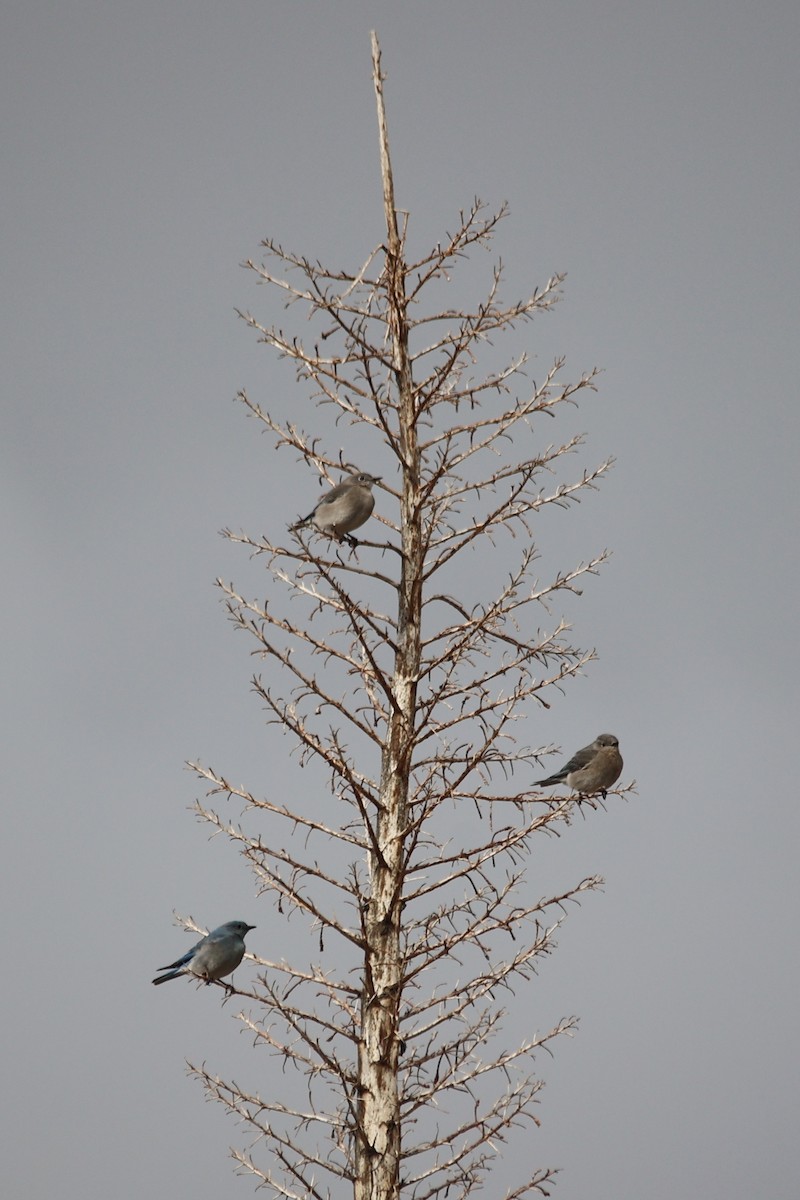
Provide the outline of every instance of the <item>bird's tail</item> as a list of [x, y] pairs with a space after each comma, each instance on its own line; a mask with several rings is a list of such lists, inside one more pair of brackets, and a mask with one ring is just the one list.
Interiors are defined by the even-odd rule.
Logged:
[[157, 985], [185, 974], [185, 972], [182, 968], [181, 970], [175, 970], [171, 971], [166, 974], [157, 977], [152, 980], [153, 985]]

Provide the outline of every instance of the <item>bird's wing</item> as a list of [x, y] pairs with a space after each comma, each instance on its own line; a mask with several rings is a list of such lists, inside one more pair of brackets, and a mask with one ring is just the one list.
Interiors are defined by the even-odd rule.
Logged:
[[203, 943], [206, 939], [204, 938], [193, 946], [186, 954], [171, 964], [157, 969], [160, 971], [177, 969], [186, 965], [195, 955]]
[[563, 769], [561, 775], [565, 776], [586, 766], [593, 760], [598, 751], [596, 746], [592, 743], [576, 752]]
[[329, 490], [321, 499], [316, 507], [319, 507], [319, 504], [330, 504], [335, 502], [347, 493], [354, 485], [348, 482], [341, 482]]

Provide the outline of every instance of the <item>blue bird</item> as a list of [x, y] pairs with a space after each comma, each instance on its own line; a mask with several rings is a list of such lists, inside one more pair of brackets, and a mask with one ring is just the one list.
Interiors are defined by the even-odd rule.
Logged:
[[561, 770], [546, 778], [535, 781], [535, 786], [546, 787], [564, 784], [580, 794], [585, 795], [600, 793], [605, 800], [607, 791], [617, 780], [622, 772], [623, 762], [619, 749], [619, 740], [614, 734], [605, 733], [599, 735], [594, 742], [578, 751]]
[[371, 487], [381, 479], [366, 472], [360, 472], [348, 476], [324, 495], [308, 515], [288, 527], [293, 531], [312, 524], [319, 532], [332, 537], [339, 542], [343, 540], [355, 547], [358, 543], [351, 533], [367, 521], [373, 510], [375, 502]]
[[157, 985], [183, 975], [192, 975], [208, 984], [232, 973], [241, 962], [245, 952], [244, 936], [256, 926], [240, 921], [231, 921], [215, 929], [198, 942], [181, 958], [159, 970], [167, 973], [158, 976], [151, 981]]

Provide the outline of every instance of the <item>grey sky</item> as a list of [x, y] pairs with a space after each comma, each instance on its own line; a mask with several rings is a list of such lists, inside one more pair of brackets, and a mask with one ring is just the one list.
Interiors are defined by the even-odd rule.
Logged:
[[[5, 993], [4, 1182], [9, 1196], [249, 1195], [225, 1154], [239, 1133], [182, 1073], [185, 1058], [280, 1088], [277, 1065], [253, 1054], [214, 989], [151, 988], [154, 969], [192, 944], [172, 923], [173, 908], [211, 927], [237, 917], [257, 925], [248, 947], [279, 958], [292, 939], [231, 849], [208, 836], [186, 810], [197, 792], [181, 763], [195, 756], [254, 788], [297, 783], [286, 742], [266, 737], [250, 684], [250, 647], [226, 625], [213, 578], [254, 579], [254, 565], [216, 534], [226, 524], [255, 533], [308, 511], [310, 478], [229, 401], [239, 387], [286, 414], [306, 401], [287, 367], [256, 346], [233, 306], [277, 321], [275, 302], [238, 265], [265, 235], [336, 266], [358, 265], [382, 235], [368, 29], [381, 36], [398, 202], [411, 211], [411, 246], [438, 239], [475, 195], [512, 207], [495, 243], [513, 296], [567, 270], [565, 302], [517, 337], [542, 366], [564, 352], [570, 375], [601, 365], [601, 393], [563, 424], [590, 432], [586, 460], [619, 459], [601, 493], [544, 529], [543, 551], [564, 567], [608, 545], [615, 556], [570, 612], [579, 645], [597, 645], [601, 661], [557, 703], [530, 739], [571, 750], [614, 730], [639, 797], [544, 843], [532, 886], [602, 873], [608, 885], [573, 914], [530, 997], [535, 1027], [577, 1011], [582, 1032], [543, 1061], [542, 1129], [523, 1147], [538, 1163], [562, 1165], [558, 1200], [796, 1197], [798, 799], [785, 771], [797, 739], [797, 444], [799, 11], [796, 2], [422, 4], [9, 2], [5, 5], [0, 42], [3, 203], [3, 487], [5, 807], [3, 859]], [[480, 254], [464, 268], [454, 300], [474, 298], [492, 260]]]

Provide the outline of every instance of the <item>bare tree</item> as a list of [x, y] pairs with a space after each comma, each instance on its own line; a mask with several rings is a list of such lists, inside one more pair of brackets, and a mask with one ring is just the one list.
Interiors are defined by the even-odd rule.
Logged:
[[[266, 240], [264, 261], [246, 265], [312, 321], [310, 341], [242, 314], [264, 342], [296, 365], [297, 379], [317, 401], [316, 435], [240, 396], [284, 448], [333, 484], [340, 469], [384, 470], [374, 515], [354, 546], [306, 527], [259, 537], [224, 532], [251, 550], [266, 567], [267, 599], [251, 600], [220, 580], [232, 620], [253, 637], [269, 678], [253, 681], [270, 719], [293, 736], [303, 765], [320, 765], [330, 786], [329, 821], [314, 798], [287, 804], [238, 786], [204, 766], [192, 764], [209, 791], [241, 802], [242, 824], [199, 802], [200, 816], [236, 843], [280, 913], [301, 915], [308, 933], [293, 962], [255, 959], [261, 969], [240, 1021], [284, 1062], [280, 1083], [271, 1075], [258, 1095], [196, 1067], [208, 1091], [242, 1119], [254, 1144], [234, 1157], [261, 1183], [286, 1200], [352, 1194], [359, 1200], [467, 1196], [484, 1181], [500, 1144], [536, 1116], [535, 1052], [574, 1025], [572, 1016], [510, 1047], [499, 1041], [505, 1010], [548, 952], [568, 903], [601, 881], [585, 878], [557, 894], [532, 899], [523, 866], [535, 835], [564, 832], [577, 812], [578, 799], [548, 797], [532, 789], [532, 770], [549, 747], [528, 745], [535, 715], [594, 655], [572, 646], [567, 625], [552, 614], [560, 592], [580, 593], [581, 579], [597, 571], [606, 553], [543, 581], [538, 576], [535, 524], [550, 505], [565, 507], [596, 485], [610, 461], [558, 483], [564, 461], [583, 439], [545, 445], [538, 436], [545, 417], [594, 387], [595, 372], [564, 384], [559, 360], [538, 384], [527, 379], [524, 353], [476, 376], [478, 356], [496, 355], [492, 340], [551, 308], [559, 296], [561, 275], [516, 303], [501, 301], [502, 268], [495, 267], [485, 298], [471, 308], [424, 305], [449, 288], [460, 259], [489, 242], [506, 209], [491, 214], [476, 200], [442, 241], [413, 262], [407, 259], [407, 225], [395, 205], [378, 43], [373, 34], [373, 72], [378, 114], [386, 237], [357, 271], [331, 270]], [[553, 1172], [543, 1167], [505, 1191], [508, 1198], [547, 1193]], [[347, 430], [347, 443], [336, 451], [337, 426]], [[352, 445], [370, 456], [354, 465]]]

